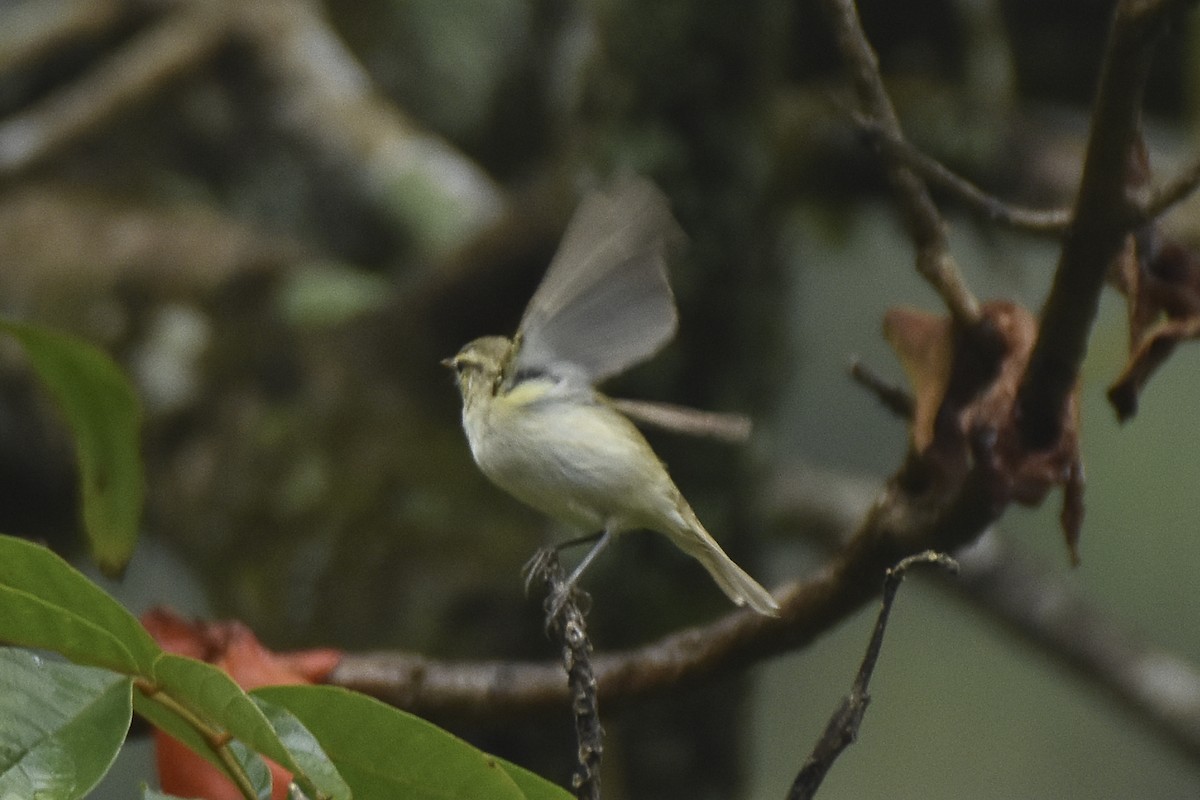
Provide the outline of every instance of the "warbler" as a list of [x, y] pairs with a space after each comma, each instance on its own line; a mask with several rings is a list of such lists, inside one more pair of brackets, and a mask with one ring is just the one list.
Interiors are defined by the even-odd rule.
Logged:
[[472, 341], [443, 364], [454, 369], [463, 402], [462, 421], [474, 460], [491, 481], [524, 503], [585, 533], [599, 532], [596, 542], [567, 580], [567, 592], [617, 533], [641, 528], [660, 532], [702, 565], [733, 602], [776, 617], [780, 609], [770, 593], [731, 560], [707, 532], [640, 431], [611, 401], [594, 388], [597, 383], [651, 357], [676, 334], [677, 314], [666, 271], [668, 253], [684, 239], [665, 198], [650, 182], [629, 176], [606, 191], [587, 195], [571, 220], [546, 275], [527, 306], [514, 339], [490, 335]]

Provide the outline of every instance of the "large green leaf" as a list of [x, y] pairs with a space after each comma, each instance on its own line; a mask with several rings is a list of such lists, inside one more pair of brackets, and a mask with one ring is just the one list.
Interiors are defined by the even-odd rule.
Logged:
[[130, 725], [132, 679], [109, 671], [52, 662], [21, 649], [0, 648], [0, 798], [46, 798], [50, 800], [71, 800], [84, 797], [107, 772], [120, 749]]
[[118, 574], [130, 559], [136, 539], [143, 499], [143, 480], [139, 449], [140, 408], [132, 387], [112, 360], [100, 350], [71, 336], [24, 322], [0, 319], [0, 329], [20, 341], [36, 373], [59, 405], [73, 431], [80, 476], [82, 516], [94, 559], [106, 574]]
[[522, 767], [500, 758], [493, 756], [494, 760], [508, 775], [524, 794], [525, 800], [562, 800], [575, 797], [561, 787]]
[[291, 712], [260, 697], [252, 695], [252, 699], [256, 702], [302, 771], [294, 775], [297, 781], [309, 796], [327, 797], [336, 800], [349, 800], [352, 793], [315, 737]]
[[[195, 714], [227, 731], [253, 750], [275, 761], [294, 775], [299, 783], [307, 789], [321, 786], [321, 792], [311, 792], [319, 795], [330, 786], [330, 797], [345, 797], [344, 785], [324, 758], [326, 766], [315, 777], [307, 772], [320, 760], [316, 752], [308, 752], [300, 760], [286, 747], [268, 718], [254, 701], [224, 672], [215, 666], [180, 656], [165, 654], [156, 661], [153, 672], [153, 683], [163, 692]], [[285, 730], [285, 734], [300, 740], [300, 732], [294, 729]]]
[[242, 770], [248, 778], [256, 793], [257, 800], [271, 800], [273, 793], [273, 777], [268, 766], [259, 754], [247, 747], [238, 740], [231, 740], [228, 745], [229, 750], [240, 765]]
[[126, 673], [147, 674], [161, 650], [132, 614], [81, 573], [43, 546], [0, 534], [0, 636], [0, 640], [55, 651], [80, 664], [103, 667]]
[[408, 800], [534, 800], [570, 800], [570, 793], [526, 771], [488, 755], [429, 722], [365, 696], [336, 687], [322, 686], [277, 686], [254, 690], [253, 695], [288, 709], [311, 731], [358, 797], [402, 797]]
[[[133, 704], [136, 712], [157, 728], [177, 739], [208, 762], [232, 781], [229, 771], [215, 751], [196, 728], [168, 705], [155, 698], [161, 696], [144, 694], [140, 691], [135, 691]], [[231, 752], [250, 781], [258, 797], [269, 797], [271, 790], [271, 776], [262, 758], [252, 751], [241, 748], [231, 748]]]

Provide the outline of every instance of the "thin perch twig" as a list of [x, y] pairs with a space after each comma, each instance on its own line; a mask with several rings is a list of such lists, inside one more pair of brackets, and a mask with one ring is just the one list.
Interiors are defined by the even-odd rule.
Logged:
[[830, 719], [822, 735], [794, 781], [787, 800], [811, 800], [838, 756], [856, 740], [858, 731], [870, 701], [869, 684], [880, 654], [883, 638], [898, 589], [908, 569], [921, 564], [935, 565], [954, 572], [958, 569], [956, 562], [948, 556], [929, 551], [904, 558], [886, 573], [880, 610], [866, 651], [849, 694], [845, 697]]
[[548, 617], [546, 630], [560, 644], [562, 665], [567, 674], [567, 680], [578, 745], [577, 765], [572, 777], [572, 787], [578, 800], [600, 800], [600, 768], [603, 751], [603, 733], [598, 709], [597, 684], [591, 661], [592, 647], [587, 635], [585, 615], [581, 608], [587, 597], [573, 585], [568, 585], [555, 548], [546, 548], [538, 552], [527, 569], [527, 583], [542, 583], [546, 588]]

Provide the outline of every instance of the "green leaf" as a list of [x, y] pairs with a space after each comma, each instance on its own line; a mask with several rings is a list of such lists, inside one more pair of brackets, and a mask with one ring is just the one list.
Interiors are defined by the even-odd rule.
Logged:
[[0, 647], [0, 798], [47, 798], [67, 800], [84, 797], [108, 770], [124, 742], [131, 718], [132, 679], [108, 671], [48, 661], [24, 650]]
[[182, 656], [163, 654], [154, 665], [153, 682], [159, 689], [193, 713], [228, 732], [256, 752], [273, 760], [293, 774], [304, 774], [303, 768], [284, 745], [271, 723], [253, 700], [223, 671], [212, 665]]
[[143, 785], [142, 790], [142, 800], [188, 800], [185, 798], [180, 798], [174, 795], [169, 795], [159, 791], [155, 790]]
[[103, 667], [125, 673], [148, 674], [151, 664], [161, 650], [133, 615], [85, 576], [47, 548], [21, 539], [0, 534], [0, 640], [55, 651], [80, 664]]
[[133, 697], [133, 707], [137, 714], [149, 722], [156, 728], [178, 740], [232, 780], [225, 766], [202, 735], [186, 720], [169, 707], [153, 699], [140, 691], [135, 691]]
[[498, 757], [492, 756], [495, 761], [508, 775], [523, 793], [523, 797], [527, 800], [562, 800], [575, 797], [557, 785], [550, 782], [538, 775], [520, 766]]
[[270, 722], [283, 743], [302, 770], [293, 773], [295, 780], [303, 789], [305, 794], [314, 797], [326, 797], [336, 800], [349, 800], [352, 793], [315, 737], [290, 711], [253, 694], [252, 698]]
[[106, 574], [120, 574], [130, 557], [136, 540], [143, 499], [143, 482], [139, 448], [140, 408], [132, 387], [112, 360], [99, 349], [71, 336], [24, 322], [0, 319], [0, 329], [20, 341], [33, 367], [60, 407], [73, 431], [80, 476], [82, 517], [94, 559]]
[[[210, 744], [195, 727], [169, 704], [161, 701], [165, 697], [162, 691], [150, 695], [135, 690], [133, 701], [134, 710], [158, 729], [178, 740], [234, 782], [227, 767]], [[272, 780], [269, 770], [260, 755], [234, 739], [229, 741], [228, 748], [252, 784], [257, 797], [269, 798], [271, 794]], [[206, 723], [223, 730], [228, 730], [222, 723], [197, 710], [192, 702], [188, 702], [189, 693], [176, 687], [175, 691], [184, 696], [177, 698], [174, 694], [166, 693], [170, 699], [184, 706], [187, 711], [203, 718]], [[199, 662], [195, 662], [203, 667], [210, 666]]]
[[271, 686], [253, 691], [255, 696], [289, 709], [311, 731], [358, 797], [403, 797], [409, 800], [465, 800], [485, 797], [491, 800], [571, 800], [570, 793], [528, 772], [489, 755], [428, 722], [363, 695], [331, 686]]
[[239, 741], [233, 739], [228, 746], [232, 754], [241, 766], [242, 770], [247, 776], [256, 793], [258, 800], [271, 800], [273, 787], [273, 777], [267, 764], [259, 754], [247, 747]]

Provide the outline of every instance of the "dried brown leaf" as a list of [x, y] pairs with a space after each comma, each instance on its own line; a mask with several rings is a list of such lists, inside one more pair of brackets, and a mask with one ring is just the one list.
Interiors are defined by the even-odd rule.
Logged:
[[910, 432], [913, 455], [952, 481], [974, 467], [984, 467], [998, 509], [1013, 501], [1026, 505], [1039, 505], [1053, 487], [1064, 487], [1063, 527], [1073, 562], [1077, 560], [1077, 545], [1083, 512], [1082, 497], [1083, 475], [1078, 449], [1078, 402], [1076, 389], [1063, 410], [1060, 439], [1050, 448], [1033, 450], [1025, 443], [1015, 419], [1016, 398], [1037, 334], [1037, 321], [1025, 308], [1008, 301], [993, 301], [982, 305], [980, 328], [970, 332], [955, 329], [950, 319], [910, 309], [892, 309], [885, 317], [885, 336], [897, 352], [909, 378], [916, 403]]
[[913, 391], [914, 407], [910, 431], [914, 452], [924, 453], [933, 441], [935, 422], [949, 383], [954, 354], [951, 339], [952, 328], [950, 319], [911, 308], [896, 308], [888, 311], [884, 318], [884, 335], [897, 354]]
[[1133, 352], [1123, 372], [1108, 390], [1108, 397], [1120, 421], [1124, 422], [1136, 414], [1140, 394], [1154, 373], [1169, 357], [1182, 341], [1200, 338], [1200, 315], [1183, 319], [1163, 321], [1145, 334]]
[[1178, 344], [1186, 340], [1200, 338], [1200, 258], [1193, 250], [1174, 240], [1163, 238], [1154, 226], [1142, 232], [1136, 241], [1132, 237], [1122, 256], [1114, 266], [1114, 284], [1127, 295], [1130, 336], [1130, 357], [1121, 375], [1109, 389], [1108, 397], [1120, 421], [1124, 422], [1136, 413], [1140, 395], [1154, 373], [1171, 355]]

